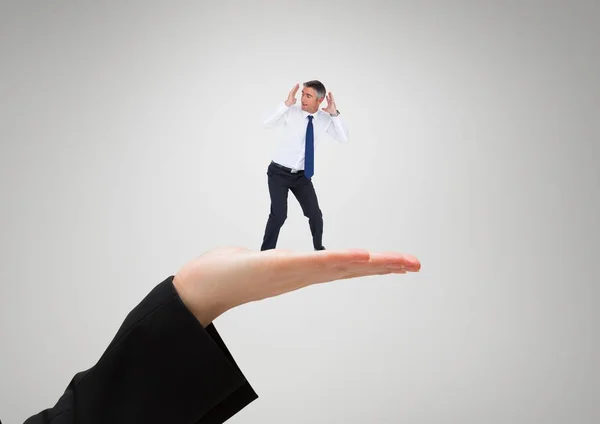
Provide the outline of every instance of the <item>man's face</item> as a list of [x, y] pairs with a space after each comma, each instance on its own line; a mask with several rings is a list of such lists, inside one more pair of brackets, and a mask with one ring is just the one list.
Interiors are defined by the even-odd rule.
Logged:
[[317, 94], [315, 90], [311, 87], [304, 87], [302, 91], [301, 101], [302, 109], [303, 110], [309, 113], [315, 113], [319, 108], [319, 106], [323, 100], [323, 98], [317, 99]]

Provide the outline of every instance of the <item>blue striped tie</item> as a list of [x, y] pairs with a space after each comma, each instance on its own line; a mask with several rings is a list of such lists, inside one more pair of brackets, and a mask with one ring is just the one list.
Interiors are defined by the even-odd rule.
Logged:
[[305, 177], [310, 179], [314, 173], [314, 133], [312, 120], [314, 116], [310, 115], [308, 117], [309, 121], [307, 126], [305, 144], [305, 162], [304, 173]]

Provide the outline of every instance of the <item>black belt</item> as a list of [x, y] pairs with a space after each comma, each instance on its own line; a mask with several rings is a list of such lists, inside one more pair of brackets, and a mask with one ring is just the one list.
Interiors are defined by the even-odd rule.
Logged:
[[302, 173], [305, 171], [303, 170], [295, 170], [291, 168], [287, 167], [284, 166], [273, 161], [272, 160], [271, 164], [284, 170], [291, 173]]

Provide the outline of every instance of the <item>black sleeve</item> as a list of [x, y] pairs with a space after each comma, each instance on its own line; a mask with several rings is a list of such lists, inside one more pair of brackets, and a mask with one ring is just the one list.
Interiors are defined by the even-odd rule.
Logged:
[[184, 305], [173, 285], [171, 276], [157, 286], [129, 313], [112, 341], [97, 363], [91, 369], [75, 374], [65, 392], [52, 409], [47, 409], [26, 420], [24, 424], [97, 424], [170, 423], [222, 424], [258, 397], [238, 367], [212, 323], [204, 329], [195, 317]]

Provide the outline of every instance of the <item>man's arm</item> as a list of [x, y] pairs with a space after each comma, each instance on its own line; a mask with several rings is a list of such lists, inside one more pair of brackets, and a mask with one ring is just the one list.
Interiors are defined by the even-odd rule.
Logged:
[[285, 124], [289, 115], [290, 107], [296, 103], [296, 94], [299, 88], [299, 84], [296, 84], [289, 93], [287, 98], [285, 102], [281, 102], [277, 107], [275, 111], [263, 122], [263, 126], [267, 128], [272, 128], [281, 125]]
[[222, 424], [258, 397], [243, 375], [211, 322], [205, 328], [184, 304], [173, 284], [173, 277], [169, 277], [157, 286], [130, 312], [105, 352], [93, 367], [74, 376], [63, 395], [53, 407], [45, 410], [28, 419], [25, 424], [92, 424], [171, 423]]
[[284, 103], [286, 102], [281, 102], [273, 112], [263, 123], [263, 127], [268, 128], [272, 128], [283, 125], [286, 123], [289, 114], [290, 108]]
[[341, 143], [348, 143], [349, 139], [348, 128], [342, 120], [339, 115], [337, 116], [331, 116], [331, 121], [332, 121], [327, 130], [327, 133], [331, 135], [335, 139]]
[[325, 112], [329, 113], [331, 118], [331, 123], [327, 129], [327, 133], [334, 137], [338, 141], [342, 143], [347, 143], [349, 140], [348, 130], [346, 126], [339, 116], [339, 112], [337, 108], [333, 95], [330, 91], [326, 97], [327, 101], [327, 106], [322, 109]]

